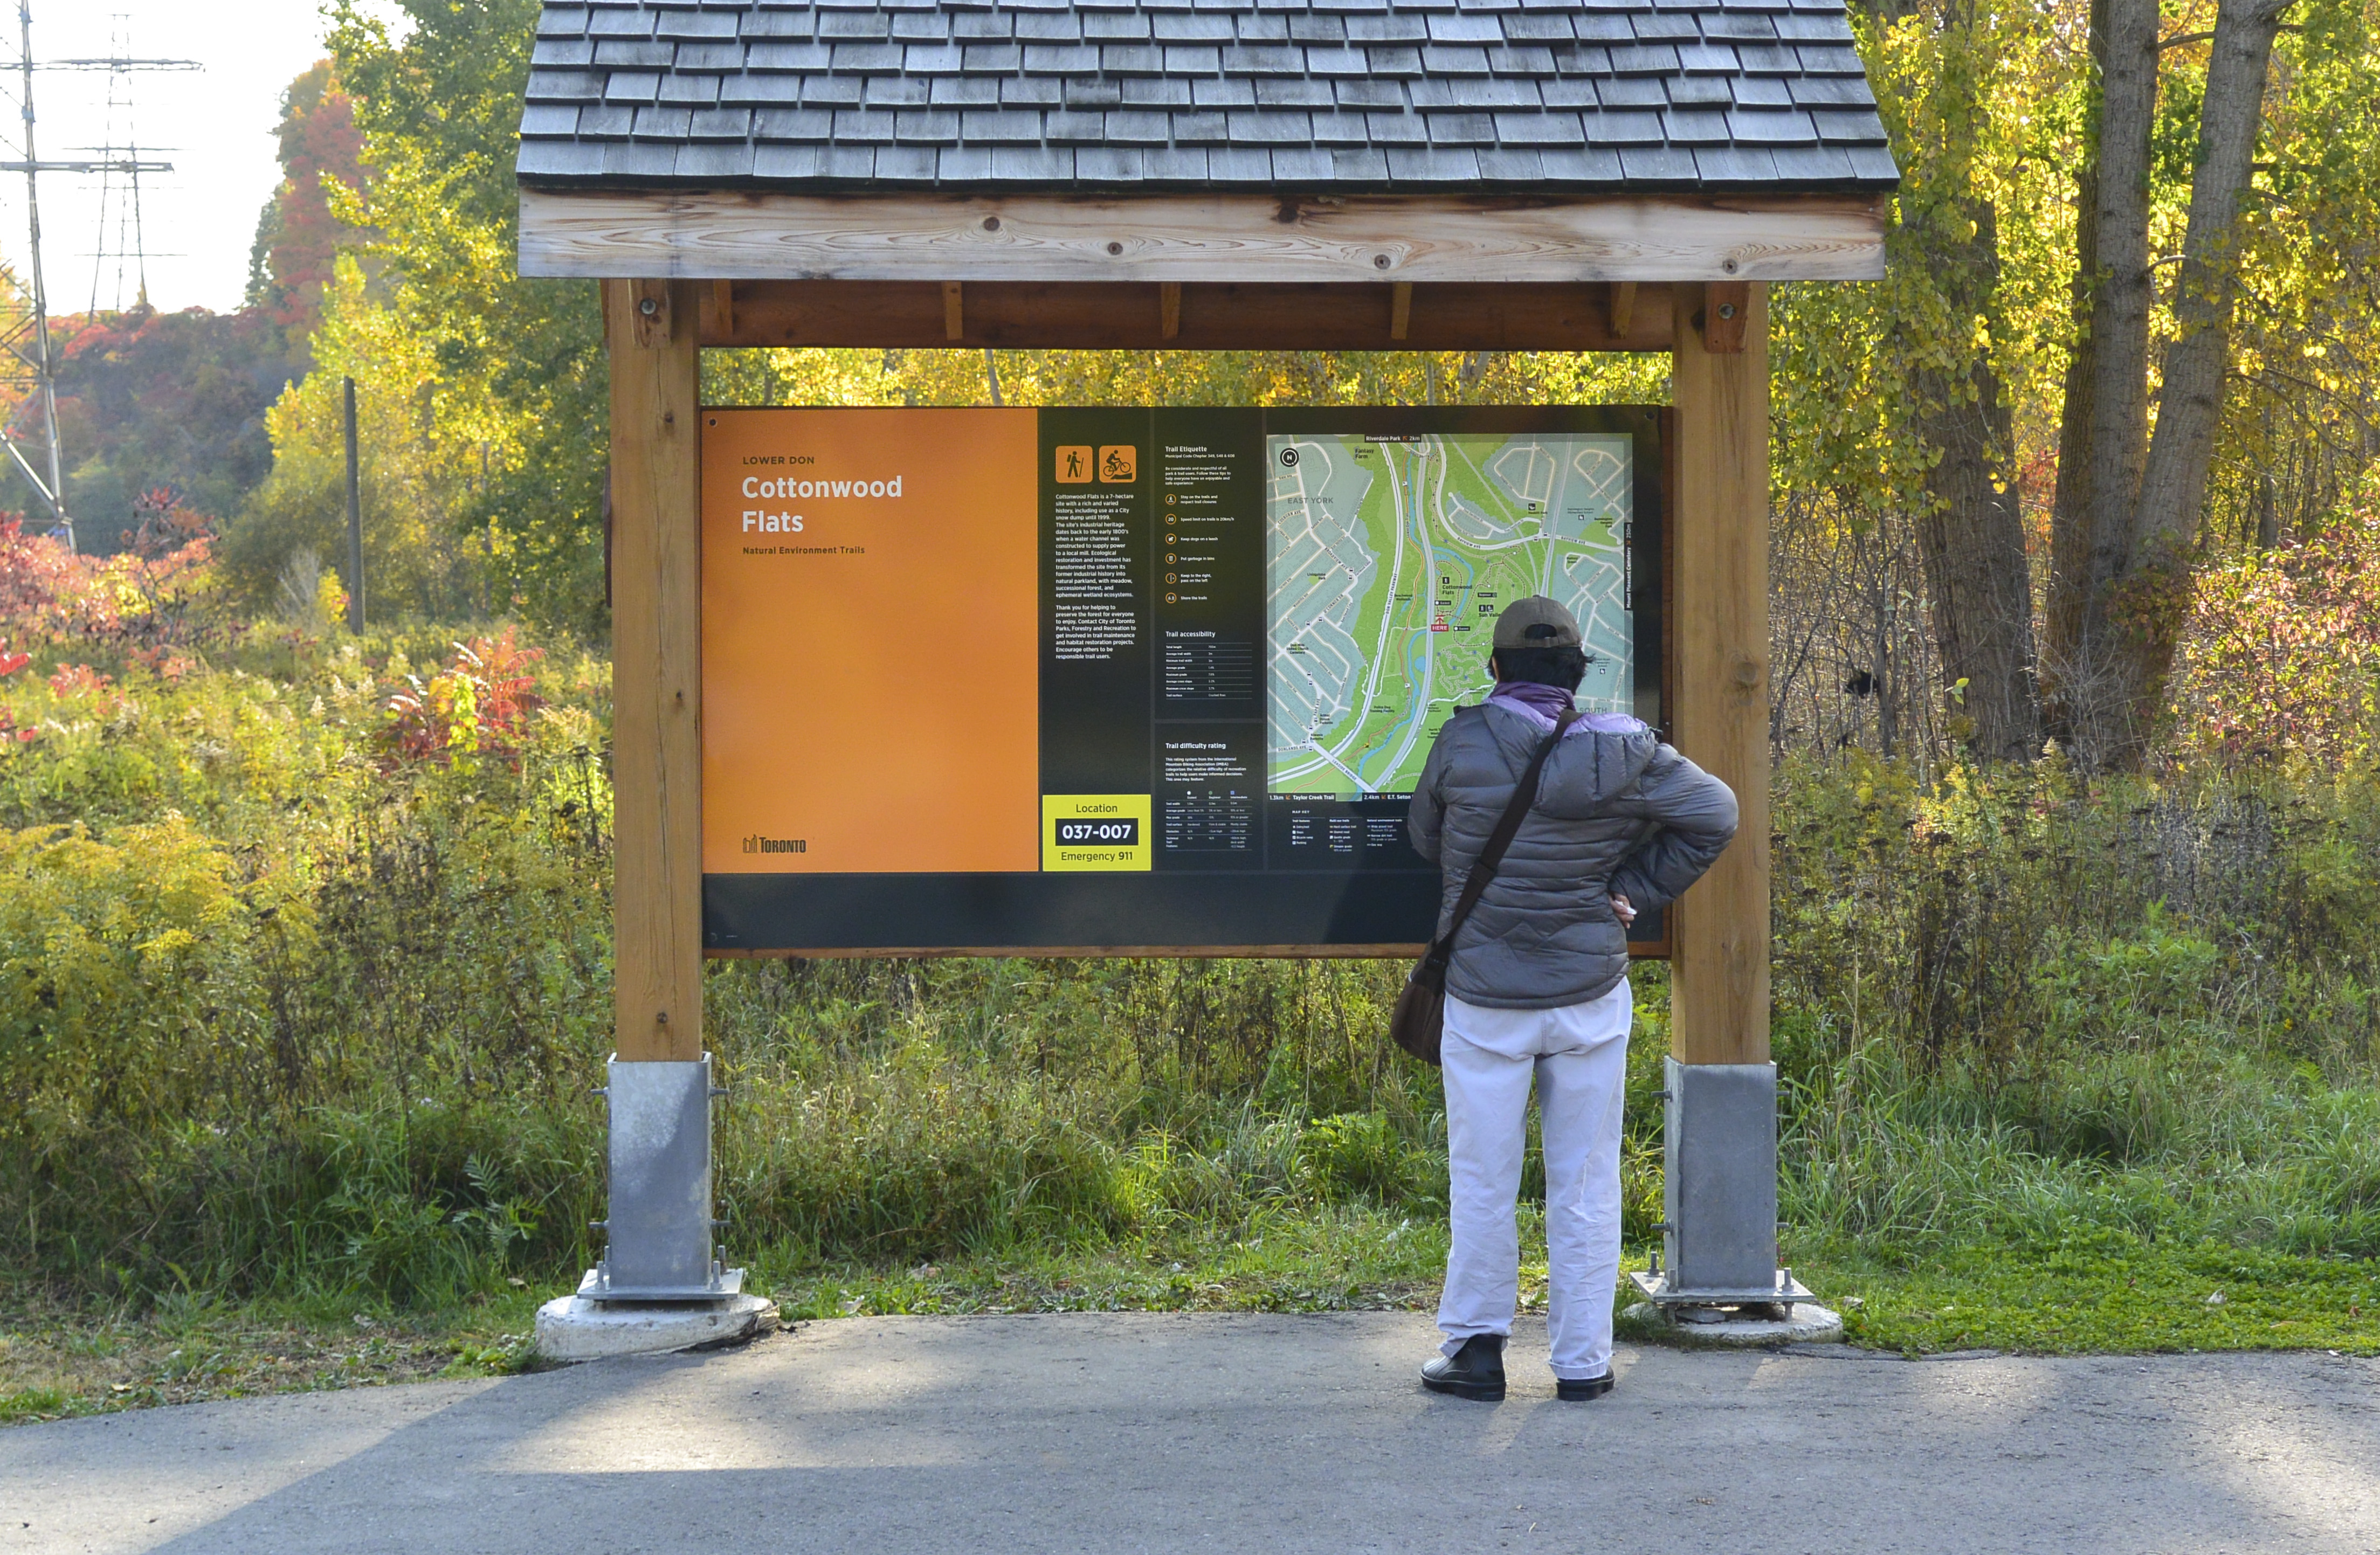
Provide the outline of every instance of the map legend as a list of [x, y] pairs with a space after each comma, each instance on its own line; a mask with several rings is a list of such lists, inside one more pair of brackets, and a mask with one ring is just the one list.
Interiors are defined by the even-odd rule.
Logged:
[[1155, 440], [1158, 449], [1155, 540], [1160, 579], [1154, 614], [1158, 628], [1157, 718], [1162, 722], [1186, 718], [1261, 720], [1266, 537], [1259, 444], [1245, 411], [1190, 408], [1158, 412]]
[[1250, 701], [1256, 693], [1257, 645], [1252, 642], [1220, 640], [1211, 633], [1170, 633], [1162, 650], [1161, 694], [1167, 704], [1198, 704], [1223, 700]]

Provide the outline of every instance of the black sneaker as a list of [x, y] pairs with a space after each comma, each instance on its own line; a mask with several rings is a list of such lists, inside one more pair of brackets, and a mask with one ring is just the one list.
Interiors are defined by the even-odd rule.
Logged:
[[1430, 1391], [1484, 1402], [1500, 1402], [1505, 1397], [1506, 1386], [1501, 1356], [1505, 1342], [1504, 1335], [1477, 1334], [1465, 1341], [1453, 1356], [1441, 1356], [1427, 1363], [1420, 1372], [1424, 1386]]
[[1595, 1400], [1609, 1394], [1614, 1387], [1614, 1376], [1609, 1371], [1597, 1378], [1580, 1379], [1557, 1379], [1557, 1391], [1559, 1400], [1575, 1402]]

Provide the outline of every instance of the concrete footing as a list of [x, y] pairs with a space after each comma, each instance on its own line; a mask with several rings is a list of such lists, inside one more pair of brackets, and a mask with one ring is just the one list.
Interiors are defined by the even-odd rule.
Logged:
[[1642, 1336], [1660, 1342], [1694, 1347], [1735, 1348], [1835, 1342], [1843, 1336], [1843, 1320], [1834, 1310], [1810, 1302], [1792, 1302], [1784, 1317], [1774, 1316], [1776, 1306], [1765, 1304], [1745, 1307], [1666, 1305], [1646, 1301], [1630, 1306], [1623, 1313], [1624, 1319]]
[[535, 1328], [535, 1349], [540, 1357], [554, 1362], [576, 1362], [624, 1355], [664, 1353], [741, 1342], [771, 1331], [779, 1323], [775, 1303], [753, 1294], [704, 1302], [595, 1302], [576, 1294], [550, 1301], [539, 1309]]

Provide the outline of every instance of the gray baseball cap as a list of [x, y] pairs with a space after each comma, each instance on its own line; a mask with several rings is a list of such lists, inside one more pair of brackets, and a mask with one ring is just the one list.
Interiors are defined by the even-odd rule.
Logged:
[[1582, 646], [1582, 634], [1574, 616], [1558, 601], [1541, 595], [1520, 599], [1506, 606], [1498, 617], [1493, 635], [1493, 648], [1500, 649]]

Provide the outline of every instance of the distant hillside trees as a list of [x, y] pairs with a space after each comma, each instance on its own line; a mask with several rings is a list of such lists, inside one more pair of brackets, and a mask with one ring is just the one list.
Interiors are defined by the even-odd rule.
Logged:
[[[58, 355], [59, 423], [68, 503], [82, 550], [103, 555], [129, 548], [142, 520], [141, 503], [162, 492], [172, 505], [220, 518], [237, 513], [274, 467], [274, 447], [266, 415], [302, 371], [339, 252], [356, 249], [366, 236], [333, 211], [333, 190], [358, 190], [365, 177], [354, 106], [327, 59], [301, 74], [285, 92], [277, 139], [283, 178], [260, 219], [247, 307], [235, 313], [161, 312], [147, 307], [58, 319], [52, 324]], [[34, 526], [45, 526], [44, 504], [11, 466], [0, 474], [0, 511], [23, 512]], [[21, 373], [0, 400], [8, 412], [21, 411], [30, 376]], [[18, 416], [19, 431], [39, 436], [38, 415]]]
[[[59, 366], [59, 423], [68, 504], [82, 550], [103, 555], [128, 547], [141, 520], [135, 504], [161, 490], [184, 507], [219, 516], [235, 512], [270, 471], [274, 457], [264, 414], [301, 371], [338, 252], [357, 246], [362, 235], [333, 213], [331, 188], [360, 188], [364, 176], [353, 105], [326, 59], [301, 74], [285, 92], [277, 139], [283, 178], [260, 218], [246, 308], [225, 316], [200, 308], [168, 314], [144, 307], [54, 320]], [[0, 509], [20, 511], [43, 523], [43, 503], [12, 466], [0, 478]], [[7, 410], [21, 411], [30, 376], [21, 372], [4, 395]], [[30, 423], [18, 430], [39, 436], [38, 413]]]
[[[59, 365], [59, 422], [68, 504], [83, 550], [104, 554], [126, 548], [141, 520], [136, 505], [145, 493], [165, 489], [179, 504], [216, 516], [234, 510], [271, 469], [273, 452], [263, 417], [297, 373], [284, 333], [258, 313], [216, 315], [200, 309], [168, 314], [142, 309], [54, 322]], [[0, 478], [0, 510], [25, 513], [30, 523], [45, 523], [45, 504], [11, 465]], [[18, 419], [19, 430], [39, 436], [38, 411]]]

